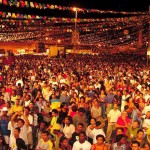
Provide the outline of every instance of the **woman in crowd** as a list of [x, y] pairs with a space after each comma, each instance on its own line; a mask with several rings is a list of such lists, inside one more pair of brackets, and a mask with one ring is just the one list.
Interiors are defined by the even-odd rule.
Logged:
[[60, 145], [58, 149], [59, 150], [72, 150], [72, 148], [69, 144], [68, 139], [66, 137], [62, 137], [60, 140], [60, 144], [58, 145]]
[[108, 150], [108, 149], [105, 143], [104, 144], [105, 140], [105, 137], [102, 135], [97, 135], [96, 137], [97, 143], [92, 145], [92, 146], [91, 150]]
[[126, 138], [124, 134], [121, 134], [117, 135], [115, 143], [112, 145], [111, 149], [114, 150], [128, 150], [129, 148], [127, 144], [127, 142]]
[[73, 136], [72, 135], [75, 131], [75, 126], [73, 124], [72, 118], [70, 116], [66, 116], [68, 117], [65, 117], [64, 123], [65, 123], [63, 130], [63, 132], [66, 138], [69, 139]]

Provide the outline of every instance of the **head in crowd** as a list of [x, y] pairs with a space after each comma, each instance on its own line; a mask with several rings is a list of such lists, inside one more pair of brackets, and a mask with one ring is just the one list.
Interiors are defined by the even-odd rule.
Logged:
[[18, 119], [17, 122], [19, 128], [20, 126], [20, 128], [24, 126], [25, 122], [23, 119]]
[[68, 141], [69, 140], [65, 137], [61, 137], [60, 140], [60, 144], [59, 142], [60, 148], [67, 149], [69, 144]]
[[67, 126], [68, 126], [73, 123], [73, 121], [71, 117], [70, 116], [66, 116], [68, 117], [65, 117], [65, 121], [64, 121]]
[[132, 141], [131, 145], [131, 149], [134, 150], [140, 150], [140, 143], [137, 141]]
[[81, 107], [79, 108], [78, 109], [78, 113], [81, 117], [84, 113], [85, 115], [85, 109]]
[[114, 142], [121, 144], [125, 144], [126, 142], [126, 136], [124, 134], [120, 134], [116, 136], [116, 141]]
[[86, 133], [83, 131], [79, 133], [79, 141], [80, 143], [84, 143], [85, 142], [87, 137], [86, 138]]
[[97, 143], [99, 144], [103, 144], [105, 141], [105, 137], [102, 135], [100, 134], [96, 136]]
[[47, 142], [48, 141], [50, 137], [49, 136], [49, 131], [43, 131], [42, 134], [42, 140], [43, 138], [44, 142]]
[[139, 140], [143, 140], [144, 136], [144, 131], [141, 129], [140, 128], [137, 132], [137, 136], [136, 139]]

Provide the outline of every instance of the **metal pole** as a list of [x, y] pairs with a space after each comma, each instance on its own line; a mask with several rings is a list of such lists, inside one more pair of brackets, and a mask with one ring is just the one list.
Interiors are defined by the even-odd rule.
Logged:
[[75, 12], [75, 33], [77, 30], [77, 9]]

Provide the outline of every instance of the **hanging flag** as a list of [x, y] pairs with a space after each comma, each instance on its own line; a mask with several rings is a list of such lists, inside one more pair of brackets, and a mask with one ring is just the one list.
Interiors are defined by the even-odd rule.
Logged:
[[16, 18], [16, 14], [14, 13], [12, 13], [12, 18]]
[[11, 18], [11, 13], [9, 11], [7, 15], [9, 19], [10, 16]]
[[30, 7], [33, 8], [34, 8], [34, 6], [33, 2], [30, 2]]
[[20, 7], [20, 3], [18, 1], [16, 4], [16, 7]]
[[8, 1], [7, 0], [3, 0], [3, 4], [6, 5], [8, 5]]

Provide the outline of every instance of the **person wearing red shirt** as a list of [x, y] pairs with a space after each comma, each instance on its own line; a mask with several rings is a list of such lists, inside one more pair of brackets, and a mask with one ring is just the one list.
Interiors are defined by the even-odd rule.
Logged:
[[124, 134], [126, 135], [127, 130], [130, 125], [131, 121], [128, 117], [127, 114], [126, 110], [125, 112], [124, 110], [119, 118], [118, 116], [118, 119], [116, 123], [116, 128], [119, 128], [117, 127], [122, 128], [124, 129]]

